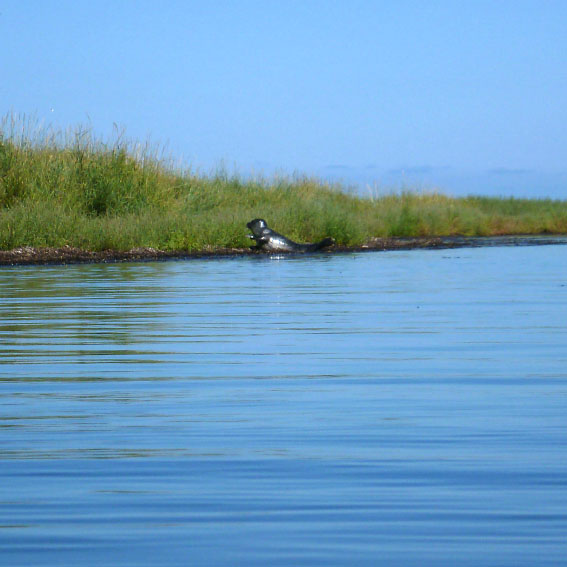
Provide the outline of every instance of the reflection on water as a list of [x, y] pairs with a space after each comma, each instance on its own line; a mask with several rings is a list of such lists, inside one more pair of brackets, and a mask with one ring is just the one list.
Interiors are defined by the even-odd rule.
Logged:
[[567, 435], [567, 246], [397, 252], [334, 256], [226, 259], [159, 263], [10, 268], [0, 268], [0, 556], [5, 565], [510, 565], [560, 565], [567, 554]]

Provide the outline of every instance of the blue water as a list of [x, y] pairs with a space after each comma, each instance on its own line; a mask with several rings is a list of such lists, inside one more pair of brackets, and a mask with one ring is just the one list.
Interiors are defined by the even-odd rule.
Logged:
[[502, 566], [567, 565], [567, 245], [269, 258], [262, 257], [133, 264], [0, 268], [0, 564], [8, 566], [166, 566], [305, 565]]

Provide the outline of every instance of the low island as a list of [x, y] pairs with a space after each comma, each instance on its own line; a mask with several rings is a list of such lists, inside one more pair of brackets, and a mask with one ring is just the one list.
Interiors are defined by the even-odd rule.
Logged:
[[365, 197], [356, 195], [348, 188], [306, 177], [244, 178], [221, 171], [208, 176], [181, 169], [146, 146], [118, 139], [112, 143], [97, 141], [88, 130], [80, 129], [64, 135], [48, 131], [32, 134], [5, 119], [0, 132], [0, 264], [94, 262], [267, 253], [251, 249], [246, 225], [253, 218], [269, 219], [270, 225], [296, 242], [315, 242], [330, 236], [336, 243], [324, 253], [365, 250], [425, 247], [450, 247], [496, 242], [493, 238], [507, 236], [506, 243], [545, 243], [564, 240], [549, 235], [567, 235], [567, 200], [474, 197], [453, 198], [440, 193], [403, 191]]

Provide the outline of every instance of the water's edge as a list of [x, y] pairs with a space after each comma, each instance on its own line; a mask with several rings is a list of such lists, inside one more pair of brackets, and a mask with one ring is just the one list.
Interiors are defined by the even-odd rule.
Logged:
[[[42, 248], [26, 247], [9, 250], [0, 250], [0, 266], [31, 265], [58, 265], [92, 263], [107, 263], [217, 258], [252, 255], [265, 256], [275, 253], [249, 248], [235, 248], [211, 247], [196, 251], [166, 251], [153, 248], [140, 247], [125, 251], [112, 250], [92, 251], [66, 246], [61, 248], [46, 247]], [[374, 238], [364, 245], [357, 247], [336, 246], [314, 253], [323, 254], [422, 249], [477, 248], [481, 247], [563, 245], [567, 244], [567, 235], [552, 235], [543, 234], [537, 235], [489, 236], [483, 237], [471, 236], [411, 237]], [[276, 254], [299, 254], [291, 252], [279, 252]]]

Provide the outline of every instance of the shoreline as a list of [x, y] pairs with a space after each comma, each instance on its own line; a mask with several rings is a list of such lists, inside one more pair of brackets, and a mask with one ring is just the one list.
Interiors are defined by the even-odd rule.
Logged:
[[[53, 265], [136, 262], [222, 258], [246, 256], [266, 256], [283, 255], [302, 256], [305, 254], [280, 252], [276, 254], [249, 248], [233, 248], [211, 247], [196, 251], [167, 251], [140, 247], [125, 251], [111, 250], [91, 251], [65, 246], [61, 248], [38, 248], [26, 247], [9, 250], [0, 250], [0, 266]], [[567, 245], [567, 235], [541, 235], [487, 236], [474, 237], [458, 236], [424, 237], [395, 237], [373, 238], [366, 244], [352, 247], [336, 246], [316, 252], [315, 254], [328, 254], [425, 249], [443, 249], [506, 246], [535, 246], [559, 244]]]

